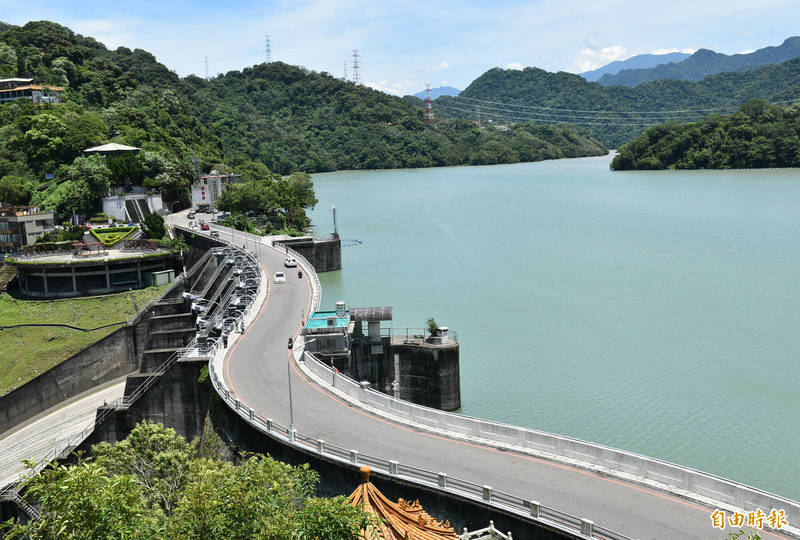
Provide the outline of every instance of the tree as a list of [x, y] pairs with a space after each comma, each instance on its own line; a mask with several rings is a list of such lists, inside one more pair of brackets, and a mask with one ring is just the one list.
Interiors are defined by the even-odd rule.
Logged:
[[144, 221], [141, 225], [148, 238], [156, 239], [160, 239], [164, 237], [166, 233], [166, 229], [163, 217], [157, 214], [152, 213], [145, 216]]
[[375, 524], [374, 519], [360, 509], [350, 506], [343, 497], [328, 499], [314, 497], [320, 476], [306, 465], [293, 467], [259, 454], [241, 456], [238, 465], [211, 457], [199, 457], [195, 448], [172, 430], [151, 422], [143, 422], [136, 426], [125, 440], [115, 445], [101, 443], [93, 447], [94, 461], [80, 459], [76, 465], [53, 465], [36, 474], [29, 482], [24, 497], [41, 508], [43, 519], [25, 524], [13, 523], [7, 536], [33, 539], [66, 538], [178, 538], [244, 539], [256, 538], [281, 539], [358, 540], [366, 527]]
[[31, 193], [25, 178], [19, 176], [7, 175], [0, 178], [0, 203], [5, 203], [15, 205], [26, 205], [30, 201]]

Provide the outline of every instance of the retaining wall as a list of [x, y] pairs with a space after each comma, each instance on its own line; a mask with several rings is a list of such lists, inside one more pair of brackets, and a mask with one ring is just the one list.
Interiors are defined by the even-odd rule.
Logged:
[[[0, 434], [8, 430], [46, 410], [97, 386], [113, 380], [137, 370], [139, 366], [140, 358], [151, 330], [150, 320], [153, 315], [160, 314], [162, 305], [168, 312], [176, 308], [172, 301], [167, 301], [162, 304], [154, 304], [139, 314], [130, 325], [125, 325], [83, 350], [25, 384], [0, 397]], [[175, 287], [182, 287], [181, 282], [177, 281]]]
[[313, 266], [317, 272], [324, 272], [342, 269], [341, 252], [341, 242], [339, 238], [332, 238], [321, 240], [314, 239], [307, 237], [277, 241], [276, 244], [287, 246], [296, 251], [306, 258]]

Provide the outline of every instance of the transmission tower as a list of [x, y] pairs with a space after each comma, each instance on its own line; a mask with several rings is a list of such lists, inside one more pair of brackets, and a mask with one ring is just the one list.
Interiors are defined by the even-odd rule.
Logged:
[[353, 63], [352, 67], [353, 75], [353, 82], [357, 85], [361, 85], [360, 75], [359, 70], [361, 66], [360, 65], [358, 59], [359, 58], [358, 51], [354, 49], [353, 52]]
[[343, 80], [347, 81], [347, 62], [345, 59], [344, 63], [343, 72]]
[[434, 122], [434, 114], [432, 105], [432, 101], [430, 95], [430, 85], [426, 83], [426, 88], [425, 109], [423, 115], [425, 121], [430, 124]]
[[204, 58], [205, 64], [205, 77], [208, 81], [209, 77], [208, 57], [206, 54]]
[[266, 34], [265, 41], [265, 55], [266, 63], [271, 63], [271, 49], [270, 36]]

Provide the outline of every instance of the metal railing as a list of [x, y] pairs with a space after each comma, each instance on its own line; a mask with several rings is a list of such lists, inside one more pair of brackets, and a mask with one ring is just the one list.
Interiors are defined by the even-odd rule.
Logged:
[[[783, 497], [713, 475], [668, 462], [622, 450], [559, 435], [439, 410], [398, 399], [370, 388], [364, 388], [358, 382], [333, 369], [305, 351], [304, 369], [311, 372], [324, 385], [334, 388], [356, 403], [370, 407], [377, 412], [420, 428], [440, 432], [457, 439], [468, 440], [479, 440], [491, 446], [519, 451], [592, 470], [701, 501], [704, 505], [715, 504], [721, 508], [725, 506], [734, 509], [777, 509], [785, 511], [789, 527], [797, 527], [800, 522], [800, 503]], [[606, 531], [605, 538], [617, 534], [595, 525], [595, 529]]]
[[[282, 442], [305, 451], [317, 454], [347, 465], [369, 465], [374, 471], [430, 488], [488, 504], [527, 518], [538, 520], [544, 524], [571, 533], [592, 537], [591, 527], [586, 528], [591, 522], [532, 501], [479, 484], [384, 458], [361, 453], [356, 450], [329, 443], [298, 431], [294, 431], [270, 418], [263, 417], [238, 399], [217, 376], [214, 367], [215, 358], [211, 355], [209, 368], [212, 384], [218, 394], [238, 416], [261, 432]], [[601, 537], [615, 540], [631, 540], [629, 536], [605, 530]]]

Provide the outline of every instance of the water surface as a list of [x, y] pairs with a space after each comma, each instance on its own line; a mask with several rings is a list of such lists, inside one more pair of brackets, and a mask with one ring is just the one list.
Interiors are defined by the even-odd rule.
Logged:
[[320, 274], [325, 308], [344, 298], [352, 306], [393, 305], [395, 327], [423, 327], [428, 316], [458, 332], [461, 341], [462, 413], [576, 437], [662, 458], [800, 500], [800, 450], [799, 339], [800, 273], [800, 170], [665, 172], [609, 172], [609, 156], [500, 166], [330, 173], [313, 176], [320, 205], [311, 213], [318, 236], [332, 231], [331, 204], [337, 204], [340, 237], [364, 243], [343, 248], [343, 271]]

